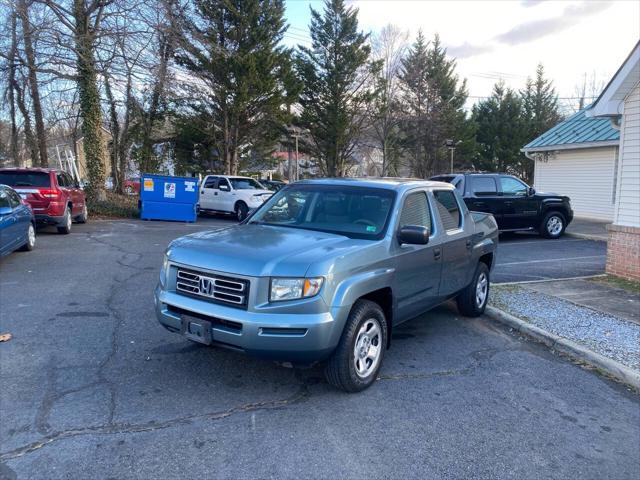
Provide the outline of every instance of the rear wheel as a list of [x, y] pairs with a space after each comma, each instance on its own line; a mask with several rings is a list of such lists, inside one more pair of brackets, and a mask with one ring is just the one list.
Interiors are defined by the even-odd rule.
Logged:
[[554, 239], [562, 236], [566, 227], [566, 222], [564, 217], [561, 213], [557, 212], [549, 212], [544, 218], [541, 225], [540, 229], [540, 233], [546, 238]]
[[340, 341], [335, 351], [328, 361], [325, 370], [325, 374], [328, 382], [337, 388], [347, 392], [356, 392], [366, 389], [374, 382], [381, 366], [387, 342], [387, 326], [384, 313], [380, 306], [372, 301], [364, 300], [358, 300], [353, 307], [348, 318]]
[[248, 209], [247, 205], [243, 202], [238, 202], [236, 205], [235, 209], [235, 213], [238, 221], [242, 221], [246, 218], [248, 213]]
[[469, 317], [477, 317], [484, 313], [488, 299], [490, 286], [489, 273], [489, 269], [485, 263], [479, 262], [476, 269], [472, 282], [463, 290], [458, 295], [456, 299], [459, 312], [463, 315]]
[[72, 224], [72, 220], [71, 211], [70, 207], [67, 207], [62, 221], [57, 228], [57, 231], [62, 234], [68, 234], [71, 232]]
[[30, 251], [34, 249], [36, 242], [36, 234], [34, 225], [30, 222], [28, 229], [27, 236], [27, 240], [26, 242], [21, 248], [22, 251]]
[[83, 207], [82, 213], [80, 215], [76, 217], [76, 222], [79, 223], [86, 223], [88, 218], [88, 209], [86, 203], [85, 204]]

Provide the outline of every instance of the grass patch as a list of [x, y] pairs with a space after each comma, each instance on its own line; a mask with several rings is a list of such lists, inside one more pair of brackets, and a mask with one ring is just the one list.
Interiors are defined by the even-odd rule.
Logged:
[[625, 290], [631, 293], [636, 295], [640, 295], [640, 282], [628, 280], [611, 275], [606, 275], [606, 276], [590, 278], [590, 281], [608, 286]]
[[130, 195], [122, 195], [111, 192], [106, 192], [106, 201], [93, 202], [88, 206], [90, 218], [139, 218], [138, 200], [138, 196]]

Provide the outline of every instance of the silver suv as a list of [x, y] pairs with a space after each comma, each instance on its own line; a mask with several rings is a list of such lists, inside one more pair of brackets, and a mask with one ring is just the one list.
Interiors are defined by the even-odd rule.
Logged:
[[489, 278], [497, 247], [498, 230], [492, 215], [469, 212], [452, 185], [444, 183], [405, 179], [335, 179], [302, 181], [288, 186], [277, 192], [242, 224], [219, 230], [192, 234], [173, 241], [167, 249], [155, 295], [156, 314], [162, 326], [195, 342], [218, 345], [269, 358], [301, 364], [326, 360], [326, 377], [332, 385], [350, 392], [361, 390], [374, 383], [395, 326], [455, 297], [462, 315], [477, 316], [484, 312], [489, 291]]

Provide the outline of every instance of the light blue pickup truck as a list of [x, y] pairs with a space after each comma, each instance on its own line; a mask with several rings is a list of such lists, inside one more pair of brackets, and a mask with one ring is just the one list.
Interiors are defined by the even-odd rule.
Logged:
[[498, 229], [492, 215], [470, 212], [452, 185], [439, 182], [395, 178], [391, 179], [332, 179], [299, 181], [277, 192], [240, 225], [188, 235], [173, 241], [166, 251], [155, 296], [155, 308], [160, 323], [169, 330], [197, 342], [231, 348], [251, 354], [294, 363], [326, 362], [326, 377], [332, 385], [349, 392], [359, 391], [374, 383], [395, 326], [455, 297], [461, 314], [471, 317], [483, 314], [489, 293], [489, 282], [498, 243]]

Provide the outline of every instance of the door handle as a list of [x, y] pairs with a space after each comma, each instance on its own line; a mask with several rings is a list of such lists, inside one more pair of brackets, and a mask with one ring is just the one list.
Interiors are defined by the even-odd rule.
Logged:
[[204, 194], [206, 192], [203, 190], [202, 189], [201, 194]]
[[505, 200], [504, 205], [509, 206], [510, 206], [514, 203], [511, 201], [506, 201]]
[[435, 248], [433, 252], [435, 261], [436, 260], [439, 260], [441, 257], [441, 249], [439, 248]]
[[467, 249], [471, 249], [472, 245], [472, 243], [471, 239], [467, 239], [466, 241], [466, 245]]
[[218, 194], [218, 192], [213, 192], [215, 193], [213, 194], [217, 196]]

